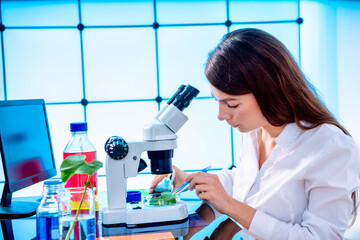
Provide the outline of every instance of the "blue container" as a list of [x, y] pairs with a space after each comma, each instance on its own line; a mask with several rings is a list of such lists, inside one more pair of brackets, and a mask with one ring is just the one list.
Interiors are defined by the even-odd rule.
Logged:
[[58, 210], [58, 206], [59, 192], [63, 190], [63, 184], [61, 180], [49, 180], [44, 182], [43, 191], [43, 197], [37, 210], [36, 214], [37, 236], [37, 240], [59, 240], [59, 229]]

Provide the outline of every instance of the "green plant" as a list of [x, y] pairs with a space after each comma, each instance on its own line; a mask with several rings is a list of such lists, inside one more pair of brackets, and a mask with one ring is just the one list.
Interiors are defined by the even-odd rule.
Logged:
[[75, 226], [76, 222], [77, 222], [81, 207], [86, 191], [88, 187], [92, 189], [93, 189], [93, 187], [90, 182], [90, 176], [92, 175], [99, 169], [103, 166], [103, 163], [97, 160], [92, 161], [94, 162], [89, 163], [85, 162], [86, 155], [72, 155], [68, 157], [62, 162], [62, 163], [60, 167], [61, 174], [61, 178], [64, 183], [66, 183], [72, 175], [77, 174], [86, 174], [89, 176], [84, 184], [84, 191], [75, 216], [75, 220], [72, 225], [67, 234], [65, 240], [69, 240], [70, 236], [71, 233]]

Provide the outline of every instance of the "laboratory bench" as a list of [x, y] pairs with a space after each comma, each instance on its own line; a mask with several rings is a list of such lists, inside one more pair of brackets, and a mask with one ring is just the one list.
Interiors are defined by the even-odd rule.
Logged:
[[[208, 225], [199, 215], [195, 213], [196, 209], [201, 205], [201, 200], [197, 198], [195, 191], [191, 192], [185, 192], [181, 195], [181, 199], [186, 202], [189, 214], [189, 219], [182, 223], [159, 226], [155, 226], [140, 228], [114, 227], [106, 227], [102, 225], [100, 216], [98, 223], [98, 231], [99, 239], [106, 239], [110, 240], [117, 239], [119, 240], [127, 238], [120, 236], [127, 236], [138, 237], [135, 239], [172, 239], [176, 238], [181, 239], [188, 234], [190, 229], [194, 230], [196, 228], [205, 228], [194, 235], [192, 239], [203, 239], [207, 236], [210, 236], [212, 232], [221, 221], [215, 222]], [[31, 240], [36, 239], [36, 215], [26, 218], [7, 220], [3, 219], [1, 221], [0, 239]], [[99, 205], [99, 209], [106, 207], [106, 194], [99, 192], [98, 197]], [[30, 201], [40, 201], [42, 197], [26, 197], [22, 198], [17, 198], [17, 200]]]
[[[184, 223], [160, 226], [153, 227], [139, 228], [113, 227], [106, 227], [102, 226], [101, 221], [98, 222], [99, 231], [99, 235], [97, 239], [104, 239], [117, 239], [119, 240], [127, 238], [122, 238], [119, 236], [132, 236], [136, 235], [137, 239], [171, 239], [184, 236], [188, 233], [188, 229], [190, 228], [207, 226], [207, 223], [203, 220], [195, 213], [189, 215], [189, 220]], [[36, 240], [36, 216], [21, 219], [5, 220], [1, 220], [1, 232], [0, 239], [11, 240], [13, 239], [18, 240]]]
[[[111, 227], [106, 227], [102, 226], [100, 218], [98, 223], [99, 229], [99, 238], [96, 240], [121, 240], [130, 235], [133, 237], [137, 236], [137, 238], [130, 238], [133, 239], [172, 239], [177, 237], [180, 239], [187, 234], [190, 229], [203, 228], [190, 239], [201, 240], [210, 235], [219, 224], [226, 219], [225, 216], [218, 219], [208, 225], [203, 219], [195, 213], [196, 209], [200, 206], [201, 202], [197, 197], [194, 192], [185, 192], [181, 195], [181, 199], [185, 201], [189, 212], [189, 220], [183, 223], [170, 225], [141, 228]], [[1, 224], [0, 233], [0, 239], [11, 240], [36, 240], [36, 216], [30, 216], [32, 217], [10, 220], [0, 220]], [[359, 213], [354, 225], [345, 233], [344, 240], [351, 240], [360, 239], [360, 215]], [[33, 200], [40, 201], [42, 197], [25, 197], [19, 199], [24, 201]], [[106, 199], [106, 194], [99, 193], [99, 202], [103, 204]], [[236, 234], [233, 239], [240, 239], [239, 234]], [[104, 207], [100, 205], [100, 210]]]

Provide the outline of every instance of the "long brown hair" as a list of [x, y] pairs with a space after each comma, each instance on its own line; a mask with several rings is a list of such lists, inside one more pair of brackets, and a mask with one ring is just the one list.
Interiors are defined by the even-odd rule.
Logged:
[[[295, 122], [301, 129], [311, 129], [325, 123], [333, 124], [340, 128], [345, 134], [350, 135], [348, 132], [334, 117], [319, 98], [312, 84], [307, 80], [294, 59], [285, 46], [276, 38], [261, 30], [248, 28], [236, 30], [225, 35], [219, 44], [210, 54], [206, 65], [205, 74], [211, 85], [223, 92], [232, 95], [240, 95], [249, 93], [253, 93], [263, 114], [269, 123], [275, 126], [281, 126], [287, 123], [291, 123]], [[354, 206], [354, 214], [356, 215], [356, 195], [355, 191], [352, 195]], [[301, 120], [309, 124], [304, 125]]]

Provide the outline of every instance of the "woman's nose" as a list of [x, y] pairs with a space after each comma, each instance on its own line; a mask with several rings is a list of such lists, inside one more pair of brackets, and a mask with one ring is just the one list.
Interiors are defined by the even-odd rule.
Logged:
[[225, 120], [231, 119], [229, 118], [231, 117], [230, 114], [223, 110], [221, 106], [219, 106], [218, 118], [220, 121]]

